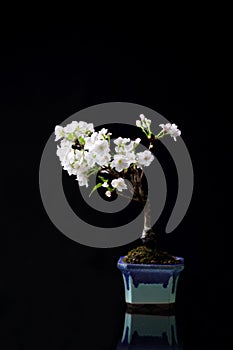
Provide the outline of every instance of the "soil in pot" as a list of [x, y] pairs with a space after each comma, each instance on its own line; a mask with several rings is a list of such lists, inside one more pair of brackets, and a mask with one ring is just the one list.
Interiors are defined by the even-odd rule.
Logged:
[[180, 262], [176, 257], [166, 252], [162, 251], [158, 251], [157, 249], [148, 247], [146, 246], [137, 246], [139, 247], [133, 249], [124, 257], [123, 261], [127, 263], [134, 264], [179, 264]]

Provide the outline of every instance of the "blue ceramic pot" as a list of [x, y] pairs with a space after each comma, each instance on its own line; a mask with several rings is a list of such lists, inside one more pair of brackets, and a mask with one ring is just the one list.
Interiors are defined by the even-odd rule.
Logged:
[[129, 264], [122, 261], [124, 257], [120, 257], [117, 266], [121, 271], [123, 276], [125, 288], [125, 299], [127, 304], [175, 304], [177, 284], [180, 272], [184, 269], [184, 259], [180, 257], [176, 257], [179, 261], [179, 263], [166, 265], [148, 264]]

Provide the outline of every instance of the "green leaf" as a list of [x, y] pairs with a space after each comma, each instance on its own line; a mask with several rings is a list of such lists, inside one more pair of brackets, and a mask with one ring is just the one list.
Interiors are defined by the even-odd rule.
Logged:
[[78, 138], [80, 145], [84, 145], [85, 143], [85, 139], [82, 137], [80, 137]]
[[97, 177], [104, 182], [108, 182], [108, 179], [103, 178], [105, 177], [99, 176]]
[[95, 185], [89, 195], [89, 198], [92, 194], [92, 193], [100, 187], [102, 186], [102, 183], [99, 183]]

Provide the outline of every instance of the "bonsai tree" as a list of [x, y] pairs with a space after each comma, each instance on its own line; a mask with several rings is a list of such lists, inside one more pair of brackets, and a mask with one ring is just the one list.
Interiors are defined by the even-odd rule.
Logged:
[[[157, 140], [169, 135], [176, 141], [176, 138], [182, 134], [175, 124], [160, 124], [161, 130], [156, 136], [151, 130], [151, 121], [142, 114], [139, 120], [136, 120], [136, 124], [146, 136], [148, 141], [148, 146], [146, 150], [142, 152], [136, 152], [141, 140], [140, 138], [133, 140], [121, 137], [111, 140], [112, 133], [103, 127], [99, 132], [95, 131], [93, 124], [82, 121], [73, 121], [64, 127], [60, 126], [55, 126], [55, 141], [61, 140], [57, 148], [57, 155], [59, 158], [63, 169], [67, 171], [69, 175], [75, 175], [79, 185], [89, 187], [89, 176], [97, 175], [98, 182], [90, 192], [90, 196], [97, 189], [103, 189], [106, 197], [109, 198], [116, 194], [133, 200], [138, 202], [143, 206], [144, 214], [144, 223], [141, 237], [142, 245], [129, 252], [125, 258], [128, 263], [176, 263], [175, 258], [166, 253], [158, 251], [157, 244], [156, 235], [151, 226], [150, 213], [150, 202], [145, 190], [144, 180], [144, 168], [150, 166], [154, 159], [154, 156], [151, 151]], [[130, 187], [126, 180], [130, 180], [131, 186]], [[131, 192], [131, 197], [127, 193], [127, 191]]]

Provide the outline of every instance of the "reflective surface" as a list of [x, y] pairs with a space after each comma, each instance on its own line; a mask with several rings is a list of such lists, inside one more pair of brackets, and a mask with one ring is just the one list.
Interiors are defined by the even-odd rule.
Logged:
[[130, 314], [126, 312], [125, 315], [124, 328], [122, 338], [116, 350], [137, 349], [183, 349], [178, 342], [177, 334], [176, 321], [176, 315], [159, 315], [137, 314]]
[[[180, 284], [174, 315], [160, 315], [130, 314], [126, 310], [124, 299], [124, 289], [121, 276], [116, 269], [103, 270], [97, 263], [94, 272], [92, 267], [77, 271], [75, 268], [70, 271], [63, 269], [61, 262], [57, 259], [58, 267], [54, 264], [46, 265], [43, 275], [39, 274], [42, 265], [34, 269], [34, 275], [20, 274], [15, 265], [11, 275], [15, 276], [18, 271], [17, 284], [12, 282], [8, 297], [11, 302], [9, 310], [4, 310], [7, 315], [9, 333], [3, 328], [9, 346], [1, 348], [32, 350], [37, 349], [86, 350], [159, 349], [177, 349], [190, 350], [227, 349], [226, 344], [232, 340], [231, 312], [232, 308], [229, 302], [216, 305], [213, 298], [214, 294], [219, 297], [219, 291], [217, 287], [211, 289], [212, 294], [206, 289], [201, 288], [202, 284], [196, 285], [185, 283]], [[6, 304], [7, 299], [2, 296], [2, 304]], [[59, 276], [53, 272], [58, 270], [59, 266]], [[108, 288], [105, 287], [108, 280]], [[42, 262], [47, 258], [43, 257]]]

